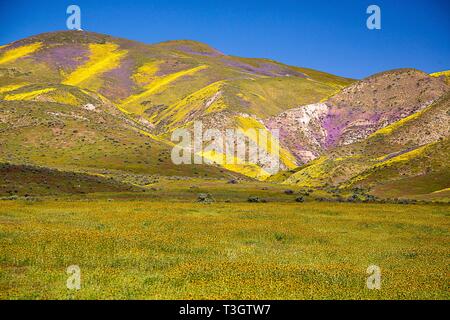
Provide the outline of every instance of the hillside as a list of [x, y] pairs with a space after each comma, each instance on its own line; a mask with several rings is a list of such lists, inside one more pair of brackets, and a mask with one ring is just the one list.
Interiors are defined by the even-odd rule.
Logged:
[[356, 187], [369, 189], [374, 193], [380, 196], [387, 197], [430, 194], [448, 188], [448, 174], [450, 166], [448, 141], [450, 136], [450, 94], [448, 93], [430, 105], [420, 110], [371, 134], [367, 139], [331, 150], [316, 160], [306, 165], [288, 177], [278, 177], [286, 183], [314, 186], [337, 185], [344, 189], [350, 189]]
[[1, 177], [0, 184], [0, 197], [3, 199], [15, 199], [19, 197], [24, 197], [31, 200], [33, 196], [52, 195], [63, 195], [82, 194], [104, 192], [131, 192], [142, 191], [142, 189], [131, 185], [118, 182], [112, 179], [107, 179], [103, 177], [71, 172], [67, 172], [46, 168], [20, 165], [0, 164], [0, 173]]
[[274, 117], [268, 118], [265, 122], [268, 128], [281, 128], [281, 141], [284, 146], [293, 152], [301, 163], [306, 163], [317, 158], [325, 152], [339, 146], [346, 145], [363, 140], [377, 130], [387, 126], [425, 108], [450, 89], [442, 80], [413, 69], [401, 69], [381, 73], [350, 85], [324, 102], [302, 106], [288, 110]]
[[[41, 34], [0, 47], [0, 162], [11, 165], [33, 166], [116, 179], [120, 183], [145, 187], [160, 176], [247, 180], [252, 179], [316, 188], [337, 187], [343, 190], [362, 188], [382, 197], [409, 195], [420, 197], [434, 192], [445, 195], [449, 186], [446, 179], [449, 166], [447, 158], [449, 130], [449, 86], [446, 72], [429, 75], [416, 69], [400, 69], [383, 72], [358, 81], [310, 69], [290, 66], [271, 60], [229, 56], [205, 44], [189, 40], [171, 41], [150, 45], [91, 32], [65, 31]], [[176, 129], [186, 128], [192, 132], [195, 121], [201, 121], [204, 129], [217, 129], [224, 134], [228, 128], [243, 132], [250, 144], [263, 147], [257, 160], [244, 164], [236, 154], [234, 164], [223, 164], [224, 153], [201, 152], [197, 154], [210, 164], [174, 165], [171, 159], [172, 148], [171, 135]], [[280, 166], [283, 171], [274, 175], [270, 168], [276, 160], [270, 151], [249, 129], [261, 130], [269, 139], [276, 130], [280, 130]], [[417, 182], [418, 187], [405, 193], [405, 185]]]
[[[90, 168], [102, 166], [104, 154], [110, 160], [105, 169], [110, 169], [146, 173], [162, 172], [169, 175], [190, 175], [191, 168], [171, 168], [167, 158], [170, 134], [175, 129], [181, 127], [191, 127], [193, 121], [201, 119], [207, 128], [234, 128], [244, 130], [248, 127], [266, 129], [261, 124], [263, 119], [277, 114], [290, 108], [323, 100], [334, 94], [353, 81], [321, 72], [289, 66], [267, 59], [251, 59], [228, 56], [204, 44], [192, 41], [172, 41], [150, 45], [89, 32], [67, 31], [42, 34], [18, 41], [0, 48], [0, 99], [5, 107], [2, 112], [11, 108], [21, 117], [23, 100], [29, 106], [34, 106], [39, 112], [28, 114], [32, 117], [51, 117], [62, 126], [67, 122], [74, 123], [74, 117], [97, 116], [90, 123], [97, 123], [100, 114], [82, 110], [87, 103], [101, 105], [103, 123], [102, 134], [93, 133], [95, 125], [91, 126], [91, 140], [117, 139], [115, 129], [137, 131], [130, 134], [124, 134], [129, 141], [119, 141], [111, 154], [111, 143], [101, 146], [95, 140], [96, 150], [69, 140], [74, 137], [60, 136], [59, 140], [63, 140], [70, 145], [62, 149], [52, 142], [57, 130], [40, 125], [33, 119], [27, 126], [28, 130], [43, 136], [48, 136], [46, 146], [52, 157], [30, 155], [32, 147], [20, 151], [25, 158], [11, 152], [18, 141], [11, 141], [7, 135], [18, 128], [4, 126], [7, 147], [3, 149], [1, 159], [56, 167], [67, 166], [81, 166]], [[262, 179], [267, 176], [264, 161], [271, 162], [269, 158], [259, 163], [228, 166], [231, 171]], [[282, 169], [292, 168], [297, 165], [289, 150], [283, 150]], [[146, 144], [152, 145], [153, 152], [136, 152]], [[66, 129], [77, 130], [79, 137], [84, 129], [72, 128], [70, 124]], [[208, 172], [218, 172], [214, 168], [202, 169]], [[67, 117], [67, 112], [72, 114], [75, 109], [77, 114]], [[22, 135], [14, 132], [17, 140]], [[70, 159], [83, 159], [76, 163]], [[49, 109], [43, 113], [41, 106]], [[138, 144], [137, 148], [132, 148], [132, 143]], [[163, 171], [159, 162], [165, 163]]]
[[430, 74], [431, 76], [440, 78], [446, 81], [448, 85], [449, 83], [450, 85], [450, 70], [446, 70], [448, 71], [443, 71]]

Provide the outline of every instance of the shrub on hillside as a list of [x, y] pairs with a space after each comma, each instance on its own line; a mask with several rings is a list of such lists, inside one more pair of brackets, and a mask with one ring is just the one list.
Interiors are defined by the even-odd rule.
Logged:
[[203, 203], [211, 203], [215, 201], [211, 194], [207, 193], [199, 193], [198, 196], [197, 201]]
[[265, 203], [268, 202], [264, 199], [260, 199], [259, 197], [255, 196], [249, 196], [247, 200], [248, 202], [253, 203]]

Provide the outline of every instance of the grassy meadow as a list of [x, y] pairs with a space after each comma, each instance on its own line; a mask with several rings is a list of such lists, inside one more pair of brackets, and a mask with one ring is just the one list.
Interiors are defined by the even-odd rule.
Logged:
[[[109, 199], [94, 196], [81, 199], [50, 198], [39, 201], [0, 201], [0, 299], [449, 299], [449, 205], [416, 205], [308, 202], [300, 203], [281, 201], [264, 203], [220, 202], [205, 204], [188, 201], [170, 201], [166, 199]], [[77, 264], [81, 269], [81, 290], [74, 291], [66, 289], [66, 267]], [[378, 265], [381, 269], [382, 285], [380, 290], [366, 289], [366, 270], [369, 265]]]

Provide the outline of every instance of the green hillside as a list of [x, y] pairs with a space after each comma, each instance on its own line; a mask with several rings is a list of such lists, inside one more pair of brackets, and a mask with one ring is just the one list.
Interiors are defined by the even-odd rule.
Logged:
[[[243, 115], [260, 120], [297, 106], [322, 101], [353, 81], [313, 70], [288, 66], [271, 60], [240, 58], [225, 55], [207, 45], [193, 41], [172, 41], [151, 45], [89, 32], [66, 31], [42, 34], [18, 41], [0, 48], [0, 98], [5, 109], [14, 108], [20, 117], [22, 111], [17, 108], [20, 101], [39, 110], [34, 116], [48, 118], [48, 112], [62, 113], [87, 104], [95, 104], [93, 100], [108, 107], [104, 111], [105, 124], [100, 129], [112, 139], [122, 131], [132, 130], [140, 133], [122, 134], [123, 141], [115, 146], [91, 132], [92, 139], [101, 139], [103, 145], [92, 146], [71, 142], [63, 149], [52, 141], [49, 131], [35, 121], [36, 129], [30, 124], [27, 129], [46, 138], [47, 156], [32, 154], [32, 149], [20, 150], [19, 154], [10, 153], [24, 132], [9, 140], [2, 154], [5, 160], [53, 166], [70, 166], [122, 170], [134, 172], [192, 175], [192, 168], [172, 168], [163, 153], [168, 150], [170, 132], [179, 127], [190, 127], [193, 120], [204, 120], [206, 124], [210, 118], [223, 119], [223, 128], [227, 125], [235, 126]], [[244, 167], [236, 165], [227, 169], [253, 177], [266, 178], [264, 166], [250, 171]], [[69, 122], [66, 129], [84, 131], [76, 127], [83, 121], [52, 115], [61, 123]], [[293, 168], [296, 164], [288, 150], [284, 150], [285, 156], [282, 160], [282, 168]], [[143, 152], [137, 151], [146, 143], [152, 146], [151, 152], [145, 146]], [[71, 139], [64, 131], [60, 139]], [[206, 168], [206, 172], [216, 172], [215, 168]], [[114, 132], [116, 127], [120, 127], [119, 132]]]

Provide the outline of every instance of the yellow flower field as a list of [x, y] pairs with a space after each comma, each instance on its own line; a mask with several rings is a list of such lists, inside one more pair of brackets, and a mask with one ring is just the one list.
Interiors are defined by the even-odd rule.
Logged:
[[[59, 199], [35, 202], [0, 201], [0, 299], [200, 299], [387, 299], [449, 299], [448, 283], [449, 265], [449, 205], [411, 205], [324, 203], [224, 203], [204, 204], [184, 202], [121, 200], [108, 201], [97, 199], [72, 201]], [[73, 291], [66, 288], [66, 268], [71, 265], [78, 265], [81, 270], [81, 290]], [[366, 289], [367, 268], [370, 264], [381, 267], [382, 286], [380, 290]]]

